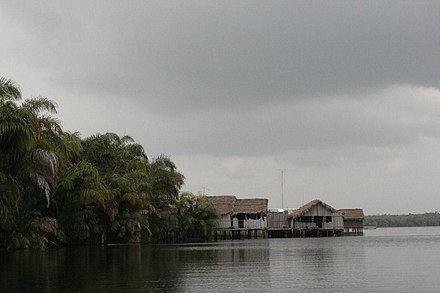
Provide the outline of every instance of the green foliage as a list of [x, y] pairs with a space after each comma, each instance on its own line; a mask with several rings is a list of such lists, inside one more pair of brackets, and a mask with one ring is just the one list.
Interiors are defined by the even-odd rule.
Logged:
[[205, 195], [195, 195], [189, 192], [181, 193], [178, 204], [179, 224], [179, 229], [184, 240], [195, 241], [204, 241], [210, 239], [212, 230], [214, 228], [219, 217], [217, 210], [211, 201]]
[[44, 199], [46, 203], [46, 209], [49, 207], [53, 193], [57, 185], [58, 161], [57, 151], [61, 146], [54, 137], [62, 135], [62, 129], [56, 120], [50, 115], [56, 112], [56, 105], [48, 99], [39, 97], [26, 100], [20, 104], [21, 94], [19, 89], [14, 82], [1, 78], [0, 83], [0, 245], [15, 247], [42, 246], [35, 239], [40, 236], [46, 239], [44, 235], [31, 229], [30, 222], [35, 218], [24, 216], [34, 214], [45, 207], [40, 200]]
[[428, 226], [440, 226], [440, 216], [439, 212], [433, 212], [429, 213], [419, 214], [395, 215], [376, 215], [366, 216], [365, 219], [364, 225], [368, 226], [385, 227], [405, 227]]
[[157, 197], [160, 196], [164, 196], [176, 199], [178, 197], [179, 191], [183, 184], [185, 179], [184, 175], [177, 171], [174, 163], [170, 159], [170, 158], [164, 155], [160, 155], [153, 160], [150, 165], [150, 171], [152, 187], [152, 195]]
[[44, 248], [59, 244], [131, 242], [156, 239], [165, 231], [180, 231], [185, 239], [206, 239], [216, 217], [215, 210], [206, 198], [185, 194], [179, 198], [179, 193], [185, 178], [168, 156], [161, 155], [149, 160], [142, 146], [138, 144], [129, 136], [120, 136], [114, 133], [97, 134], [84, 139], [77, 133], [65, 132], [55, 117], [57, 105], [46, 97], [35, 97], [21, 101], [21, 92], [17, 85], [12, 81], [0, 77], [0, 247], [19, 248], [39, 247]]
[[0, 80], [0, 98], [4, 100], [17, 100], [21, 99], [21, 92], [18, 86], [11, 80], [1, 77]]

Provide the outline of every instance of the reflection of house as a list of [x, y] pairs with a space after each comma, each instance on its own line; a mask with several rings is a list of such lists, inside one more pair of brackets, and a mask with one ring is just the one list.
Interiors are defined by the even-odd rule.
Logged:
[[234, 196], [209, 196], [208, 198], [212, 201], [221, 216], [221, 217], [218, 223], [218, 228], [223, 229], [263, 229], [267, 227], [267, 223], [266, 219], [267, 211], [268, 199], [259, 198], [251, 199], [238, 199]]
[[321, 201], [322, 200], [314, 200], [288, 214], [290, 225], [296, 237], [317, 236], [331, 236], [335, 235], [340, 236], [343, 234], [343, 219], [341, 214], [337, 210]]
[[343, 216], [344, 230], [344, 235], [351, 235], [355, 236], [359, 235], [359, 236], [363, 235], [363, 226], [364, 214], [362, 209], [357, 208], [355, 209], [341, 209], [337, 211]]

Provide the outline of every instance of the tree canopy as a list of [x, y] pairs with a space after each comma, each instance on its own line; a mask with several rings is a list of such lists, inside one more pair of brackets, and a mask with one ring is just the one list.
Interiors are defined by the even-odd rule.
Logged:
[[148, 159], [142, 146], [128, 135], [120, 136], [114, 133], [97, 134], [83, 139], [79, 134], [65, 131], [55, 116], [57, 108], [56, 103], [44, 97], [23, 98], [16, 82], [0, 77], [0, 247], [13, 248], [44, 247], [66, 243], [93, 243], [154, 241], [159, 239], [165, 230], [184, 236], [179, 239], [206, 240], [217, 216], [215, 210], [206, 198], [186, 193], [180, 196], [180, 190], [184, 183], [184, 176], [169, 157], [162, 154]]

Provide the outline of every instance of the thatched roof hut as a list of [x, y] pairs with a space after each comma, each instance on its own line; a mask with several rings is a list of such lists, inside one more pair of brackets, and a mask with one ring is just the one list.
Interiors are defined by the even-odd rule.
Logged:
[[364, 216], [363, 209], [357, 208], [353, 209], [339, 209], [338, 212], [346, 219], [354, 219], [363, 220], [364, 218]]
[[297, 209], [289, 213], [288, 217], [291, 218], [295, 218], [300, 216], [306, 213], [315, 206], [319, 204], [320, 204], [331, 211], [331, 212], [335, 213], [338, 211], [320, 200], [316, 199], [317, 200], [313, 200]]
[[241, 213], [250, 214], [262, 213], [264, 214], [267, 212], [268, 200], [263, 198], [245, 199], [238, 199], [232, 195], [222, 195], [218, 196], [207, 196], [213, 203], [216, 208], [221, 215], [232, 214], [237, 214]]
[[298, 209], [291, 212], [288, 216], [290, 225], [293, 229], [296, 236], [304, 237], [307, 236], [314, 236], [319, 237], [319, 236], [342, 235], [344, 225], [342, 216], [337, 210], [320, 200], [316, 199], [302, 206]]
[[364, 225], [363, 223], [364, 219], [364, 215], [363, 210], [359, 208], [354, 208], [356, 209], [339, 209], [338, 212], [342, 215], [344, 224], [344, 235], [350, 235], [359, 236], [363, 235], [363, 231]]
[[208, 196], [208, 199], [213, 203], [220, 215], [233, 214], [234, 212], [235, 202], [236, 204], [237, 199], [235, 196], [231, 195], [220, 195], [216, 196]]
[[266, 214], [267, 212], [268, 203], [268, 199], [260, 198], [255, 198], [253, 199], [237, 199], [235, 203], [234, 212], [236, 214], [240, 213], [253, 214], [261, 213]]

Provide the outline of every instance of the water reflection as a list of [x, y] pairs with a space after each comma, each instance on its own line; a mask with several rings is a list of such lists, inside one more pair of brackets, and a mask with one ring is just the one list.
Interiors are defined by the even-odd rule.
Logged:
[[376, 231], [363, 237], [343, 237], [319, 239], [270, 239], [221, 242], [197, 245], [151, 246], [78, 247], [41, 251], [0, 252], [0, 292], [220, 292], [399, 292], [437, 292], [440, 285], [440, 228], [416, 230], [412, 235], [410, 230], [398, 230]]
[[293, 241], [290, 239], [281, 239], [271, 242], [270, 255], [271, 265], [270, 272], [272, 275], [272, 290], [280, 292], [291, 292], [290, 289], [295, 288], [295, 291], [318, 292], [327, 291], [347, 292], [362, 288], [363, 284], [363, 278], [358, 277], [365, 273], [365, 248], [362, 244], [362, 242], [358, 243], [347, 238], [341, 242], [341, 238], [329, 239], [296, 239]]
[[267, 274], [270, 262], [269, 259], [269, 247], [266, 242], [262, 243], [258, 241], [243, 241], [223, 243], [218, 243], [214, 246], [202, 246], [181, 250], [181, 264], [183, 265], [181, 274], [182, 286], [183, 291], [190, 292], [219, 292], [217, 291], [232, 292], [242, 291], [246, 288], [253, 288], [258, 291], [267, 291], [270, 287], [270, 275]]
[[171, 249], [164, 251], [135, 245], [137, 246], [125, 246], [102, 248], [86, 248], [80, 247], [68, 248], [46, 251], [20, 251], [0, 254], [2, 265], [0, 269], [1, 282], [0, 291], [5, 292], [114, 292], [143, 291], [150, 292], [158, 289], [162, 292], [180, 291], [178, 279], [179, 269], [179, 252]]

